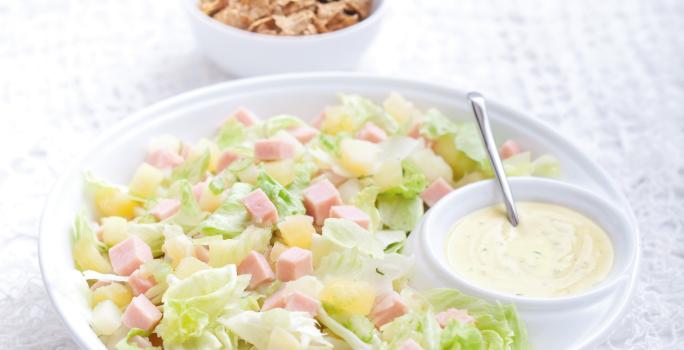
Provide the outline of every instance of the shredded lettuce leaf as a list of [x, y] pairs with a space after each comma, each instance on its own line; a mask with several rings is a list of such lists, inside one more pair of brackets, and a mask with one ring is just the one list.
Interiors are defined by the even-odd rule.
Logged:
[[130, 343], [132, 339], [136, 336], [140, 336], [146, 338], [151, 334], [147, 331], [137, 328], [133, 328], [127, 333], [126, 337], [116, 344], [116, 349], [119, 350], [161, 350], [161, 347], [146, 347], [143, 349], [136, 345]]
[[248, 128], [234, 118], [229, 118], [222, 126], [219, 131], [216, 137], [216, 142], [220, 149], [225, 149], [227, 148], [241, 145], [248, 137]]
[[186, 180], [192, 184], [199, 182], [203, 179], [209, 166], [210, 158], [210, 152], [206, 151], [201, 156], [187, 160], [173, 170], [170, 177], [170, 183], [174, 183], [180, 180]]
[[166, 222], [176, 224], [182, 227], [186, 232], [190, 231], [201, 223], [206, 218], [207, 213], [202, 211], [192, 191], [192, 186], [188, 180], [181, 180], [173, 186], [178, 186], [180, 193], [181, 208], [178, 213], [167, 219]]
[[262, 189], [274, 204], [280, 217], [295, 215], [304, 214], [306, 211], [302, 202], [300, 199], [294, 196], [284, 187], [263, 171], [261, 171], [257, 178], [257, 187]]
[[419, 222], [423, 214], [423, 200], [418, 196], [408, 198], [398, 195], [382, 194], [378, 197], [377, 204], [382, 223], [387, 227], [392, 230], [411, 231]]
[[220, 240], [213, 240], [208, 242], [209, 248], [209, 263], [213, 266], [223, 266], [227, 264], [238, 264], [253, 250], [261, 253], [265, 252], [269, 245], [272, 237], [272, 233], [270, 228], [264, 228], [253, 226], [249, 226], [244, 232], [232, 239]]
[[235, 183], [228, 192], [221, 206], [195, 228], [194, 232], [199, 232], [206, 235], [221, 235], [225, 238], [234, 238], [245, 230], [249, 222], [249, 215], [241, 200], [252, 190], [252, 186], [245, 183]]
[[336, 246], [340, 248], [357, 248], [362, 252], [375, 257], [382, 257], [384, 253], [382, 244], [374, 238], [372, 234], [354, 222], [346, 219], [329, 218], [325, 220], [322, 232], [322, 237]]
[[420, 134], [428, 139], [435, 140], [442, 136], [447, 135], [456, 134], [458, 131], [458, 125], [445, 116], [438, 110], [433, 108], [427, 111], [420, 125]]
[[380, 188], [377, 186], [368, 186], [363, 189], [356, 194], [352, 199], [352, 204], [357, 207], [368, 215], [370, 219], [370, 227], [373, 231], [377, 230], [381, 228], [382, 224], [379, 211], [376, 207], [376, 201], [377, 197], [380, 192]]
[[384, 130], [389, 134], [395, 134], [399, 128], [399, 126], [395, 119], [390, 115], [380, 106], [368, 99], [355, 94], [341, 94], [339, 97], [341, 103], [350, 110], [350, 114], [357, 119], [357, 126], [361, 126], [366, 122], [372, 122]]
[[278, 131], [300, 126], [307, 125], [299, 118], [294, 116], [288, 115], [279, 115], [270, 118], [263, 123], [263, 131], [265, 137], [270, 137], [276, 134]]
[[427, 187], [428, 183], [426, 176], [423, 173], [414, 163], [409, 160], [403, 160], [401, 163], [403, 171], [402, 183], [398, 186], [384, 191], [383, 194], [392, 195], [397, 195], [406, 198], [412, 198], [420, 194]]

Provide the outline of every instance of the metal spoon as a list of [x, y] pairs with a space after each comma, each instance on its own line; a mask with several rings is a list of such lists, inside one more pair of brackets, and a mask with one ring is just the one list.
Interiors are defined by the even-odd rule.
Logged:
[[479, 92], [471, 92], [466, 95], [470, 102], [488, 155], [498, 183], [503, 195], [507, 213], [508, 220], [512, 226], [516, 227], [519, 221], [514, 199], [511, 190], [491, 131], [485, 103], [485, 99]]

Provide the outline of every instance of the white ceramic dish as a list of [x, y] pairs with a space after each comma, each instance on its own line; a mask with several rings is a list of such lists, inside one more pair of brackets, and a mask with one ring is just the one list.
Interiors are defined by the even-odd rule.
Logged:
[[188, 19], [199, 47], [210, 60], [227, 72], [237, 76], [248, 76], [301, 71], [348, 70], [354, 67], [379, 30], [380, 22], [386, 11], [386, 0], [374, 0], [371, 14], [359, 23], [337, 31], [317, 35], [303, 36], [276, 36], [253, 33], [226, 25], [211, 18], [198, 9], [198, 0], [180, 0]]
[[[238, 106], [247, 106], [260, 115], [272, 115], [286, 112], [310, 119], [317, 115], [323, 107], [334, 102], [336, 94], [342, 92], [355, 92], [378, 100], [384, 98], [391, 90], [399, 92], [422, 108], [435, 107], [456, 119], [471, 119], [464, 92], [445, 86], [419, 81], [345, 73], [319, 73], [264, 77], [224, 83], [183, 94], [152, 106], [131, 116], [96, 139], [83, 156], [77, 159], [72, 167], [61, 175], [46, 203], [42, 219], [39, 246], [40, 263], [45, 285], [55, 307], [75, 339], [85, 349], [105, 349], [89, 326], [85, 300], [79, 292], [84, 286], [73, 266], [69, 229], [75, 216], [85, 204], [83, 192], [82, 172], [87, 169], [111, 181], [123, 183], [127, 182], [135, 168], [143, 159], [148, 140], [155, 135], [170, 133], [189, 140], [195, 140], [214, 132], [217, 125]], [[601, 169], [569, 141], [544, 124], [495, 103], [489, 103], [492, 126], [498, 139], [515, 138], [534, 153], [549, 153], [555, 155], [563, 166], [564, 180], [593, 191], [628, 213], [632, 227], [637, 227], [627, 201]], [[533, 344], [539, 344], [552, 335], [569, 348], [587, 347], [599, 341], [620, 317], [633, 291], [638, 263], [636, 258], [622, 289], [616, 289], [602, 304], [590, 309], [571, 310], [573, 322], [565, 324], [562, 329], [549, 329], [542, 324], [528, 321], [528, 328]], [[546, 319], [553, 320], [565, 317], [565, 313], [546, 313]]]
[[[516, 304], [524, 320], [535, 329], [545, 328], [549, 331], [535, 334], [535, 344], [539, 349], [570, 348], [583, 334], [584, 328], [567, 331], [566, 325], [582, 323], [588, 326], [598, 326], [599, 318], [578, 318], [581, 310], [591, 310], [611, 301], [613, 294], [628, 285], [637, 256], [637, 229], [631, 225], [628, 213], [603, 198], [577, 186], [564, 182], [540, 178], [510, 178], [509, 181], [516, 200], [550, 203], [574, 209], [590, 218], [606, 231], [613, 245], [614, 253], [613, 267], [607, 278], [589, 291], [576, 295], [557, 298], [532, 298], [513, 295], [485, 289], [452, 272], [447, 260], [445, 246], [450, 228], [461, 218], [477, 210], [502, 202], [498, 186], [493, 180], [477, 182], [450, 193], [428, 212], [419, 230], [412, 232], [405, 251], [412, 254], [422, 264], [416, 264], [411, 283], [422, 288], [455, 287], [467, 293], [489, 300]], [[558, 337], [558, 330], [563, 330], [565, 337]], [[555, 318], [548, 318], [550, 312]]]

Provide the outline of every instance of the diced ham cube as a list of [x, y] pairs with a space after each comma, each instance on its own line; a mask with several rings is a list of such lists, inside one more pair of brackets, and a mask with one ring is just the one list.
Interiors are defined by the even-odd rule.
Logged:
[[232, 164], [233, 162], [239, 158], [239, 156], [237, 153], [230, 151], [223, 151], [219, 156], [217, 162], [216, 168], [217, 172], [221, 172], [222, 171]]
[[276, 263], [276, 278], [281, 281], [285, 282], [295, 280], [303, 276], [312, 274], [313, 270], [312, 254], [310, 250], [303, 249], [298, 247], [293, 247], [280, 254]]
[[450, 308], [446, 310], [441, 312], [436, 315], [436, 319], [442, 328], [446, 327], [451, 321], [456, 320], [462, 323], [467, 324], [474, 323], [475, 319], [471, 316], [470, 316], [466, 310], [462, 310], [454, 308]]
[[275, 224], [278, 220], [278, 216], [277, 209], [260, 187], [244, 197], [242, 201], [245, 206], [252, 217], [252, 220], [256, 223], [262, 225], [268, 225]]
[[134, 295], [136, 296], [144, 293], [155, 285], [156, 281], [152, 278], [143, 277], [138, 270], [131, 275], [128, 279], [128, 283]]
[[205, 263], [209, 263], [209, 251], [206, 246], [200, 246], [195, 246], [193, 252], [194, 257], [201, 261]]
[[506, 159], [521, 152], [521, 148], [517, 142], [513, 140], [506, 140], [502, 145], [499, 151], [502, 159]]
[[367, 213], [354, 206], [348, 205], [340, 205], [331, 207], [329, 217], [334, 218], [340, 218], [349, 220], [354, 222], [365, 229], [368, 229], [370, 225], [370, 218]]
[[141, 239], [137, 236], [133, 235], [109, 249], [109, 256], [113, 271], [119, 275], [128, 276], [140, 267], [144, 263], [153, 259], [151, 248]]
[[254, 158], [258, 161], [269, 161], [285, 159], [294, 157], [294, 145], [286, 140], [280, 139], [264, 139], [256, 142], [254, 146]]
[[312, 139], [318, 135], [318, 130], [312, 127], [308, 126], [300, 126], [288, 130], [289, 133], [297, 139], [300, 143], [305, 144], [312, 140]]
[[409, 339], [405, 341], [396, 349], [399, 350], [423, 350], [423, 349], [417, 342], [412, 339]]
[[383, 325], [406, 313], [407, 307], [398, 293], [392, 291], [381, 298], [376, 303], [371, 311], [370, 316], [377, 328], [379, 328]]
[[370, 122], [365, 124], [365, 125], [357, 134], [357, 138], [368, 141], [374, 143], [379, 143], [387, 139], [387, 133], [382, 129], [373, 123]]
[[246, 258], [241, 261], [237, 267], [238, 274], [247, 274], [251, 275], [249, 286], [252, 290], [265, 283], [272, 282], [274, 279], [274, 274], [269, 264], [263, 255], [255, 251], [251, 251]]
[[242, 107], [239, 107], [233, 114], [236, 120], [246, 126], [251, 126], [255, 124], [259, 121], [259, 118], [251, 111], [246, 108]]
[[272, 294], [272, 295], [265, 299], [261, 309], [261, 312], [276, 308], [285, 308], [286, 304], [286, 300], [287, 294], [286, 290], [283, 288]]
[[286, 298], [285, 310], [286, 309], [290, 311], [307, 312], [313, 317], [317, 316], [318, 309], [320, 305], [319, 301], [307, 295], [297, 291], [290, 293]]
[[421, 197], [429, 207], [433, 206], [442, 198], [452, 191], [453, 189], [443, 178], [439, 177], [431, 184], [421, 193]]
[[156, 306], [150, 302], [144, 294], [140, 294], [132, 299], [131, 303], [126, 308], [122, 316], [122, 321], [125, 326], [129, 328], [139, 328], [148, 331], [152, 330], [162, 317], [162, 313], [158, 310]]
[[313, 216], [316, 224], [321, 226], [330, 213], [330, 209], [332, 206], [342, 204], [339, 192], [329, 180], [323, 179], [312, 184], [303, 191], [303, 196], [304, 202], [308, 215]]
[[179, 211], [181, 206], [181, 202], [177, 199], [162, 199], [150, 210], [150, 214], [154, 215], [160, 222], [174, 215]]
[[158, 168], [163, 169], [171, 169], [176, 167], [184, 162], [184, 158], [177, 153], [167, 149], [156, 149], [149, 153], [146, 158], [146, 162], [151, 165]]

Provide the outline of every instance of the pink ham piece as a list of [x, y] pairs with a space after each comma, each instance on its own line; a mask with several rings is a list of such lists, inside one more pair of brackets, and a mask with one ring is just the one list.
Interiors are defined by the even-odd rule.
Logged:
[[370, 217], [365, 212], [354, 206], [348, 205], [341, 205], [337, 206], [331, 206], [329, 217], [332, 218], [339, 218], [346, 219], [352, 221], [356, 223], [360, 226], [367, 230], [370, 224]]
[[517, 142], [513, 140], [508, 140], [504, 142], [500, 148], [500, 155], [502, 159], [506, 159], [521, 152], [521, 148]]
[[314, 217], [314, 221], [316, 225], [322, 225], [330, 213], [330, 208], [333, 206], [342, 204], [339, 192], [331, 182], [327, 179], [323, 179], [314, 183], [305, 189], [304, 188], [303, 195], [304, 202], [307, 212], [307, 214]]
[[275, 224], [278, 220], [278, 216], [277, 209], [260, 187], [244, 197], [242, 201], [245, 206], [252, 217], [252, 220], [259, 225], [270, 225]]
[[217, 173], [222, 171], [232, 164], [233, 162], [239, 158], [239, 156], [237, 153], [230, 151], [223, 151], [218, 158], [216, 167]]
[[365, 124], [363, 128], [357, 133], [357, 138], [368, 141], [374, 143], [379, 143], [387, 139], [387, 133], [382, 129], [373, 123], [370, 122]]
[[285, 308], [286, 302], [287, 293], [285, 289], [280, 289], [264, 300], [264, 302], [262, 306], [261, 311], [267, 311], [271, 309], [278, 308]]
[[308, 126], [300, 126], [288, 130], [289, 133], [297, 139], [300, 143], [305, 144], [312, 140], [312, 139], [318, 135], [318, 130], [312, 127]]
[[379, 328], [383, 325], [390, 322], [396, 318], [405, 314], [407, 310], [407, 307], [398, 293], [393, 291], [380, 298], [371, 311], [370, 316], [377, 328]]
[[251, 275], [249, 284], [249, 288], [254, 289], [265, 283], [272, 282], [274, 279], [274, 274], [269, 264], [263, 255], [255, 251], [251, 251], [246, 258], [241, 261], [237, 267], [238, 274], [246, 274]]
[[423, 350], [423, 349], [417, 342], [412, 339], [409, 339], [405, 341], [396, 349], [399, 350]]
[[162, 221], [174, 215], [179, 211], [181, 206], [181, 202], [177, 199], [161, 199], [149, 212], [158, 219], [156, 220]]
[[451, 321], [456, 320], [462, 323], [466, 324], [470, 324], [475, 322], [474, 318], [468, 314], [466, 310], [462, 310], [454, 308], [450, 308], [446, 310], [441, 312], [440, 312], [435, 316], [439, 324], [442, 328], [446, 327]]
[[201, 261], [205, 263], [209, 263], [209, 251], [207, 247], [205, 246], [195, 246], [194, 249], [193, 253], [194, 257]]
[[114, 273], [124, 276], [129, 276], [144, 263], [153, 259], [151, 248], [143, 241], [138, 237], [133, 235], [109, 249], [109, 257]]
[[307, 295], [297, 291], [290, 293], [286, 298], [285, 305], [285, 309], [290, 311], [301, 312], [308, 312], [313, 318], [317, 315], [320, 302], [317, 300]]
[[259, 121], [259, 119], [253, 112], [246, 108], [242, 107], [239, 107], [233, 114], [233, 115], [237, 121], [246, 126], [249, 127], [255, 124]]
[[156, 306], [150, 302], [144, 294], [140, 294], [132, 299], [131, 303], [126, 308], [122, 316], [122, 321], [125, 326], [129, 328], [137, 328], [149, 331], [157, 324], [162, 317], [162, 313], [158, 310]]
[[425, 202], [428, 206], [432, 207], [442, 198], [452, 191], [453, 189], [443, 178], [439, 177], [431, 184], [421, 193], [421, 197]]
[[166, 149], [157, 149], [152, 151], [148, 154], [146, 158], [146, 162], [151, 165], [160, 169], [171, 169], [176, 167], [184, 162], [184, 158], [179, 154]]
[[291, 143], [281, 139], [266, 139], [257, 141], [254, 146], [254, 158], [258, 161], [271, 161], [292, 158], [294, 155], [294, 145]]
[[297, 247], [292, 247], [282, 253], [278, 258], [276, 265], [276, 278], [281, 281], [285, 282], [295, 280], [303, 276], [312, 274], [313, 270], [312, 254], [311, 251]]
[[132, 291], [135, 296], [139, 295], [146, 292], [148, 290], [153, 287], [156, 283], [153, 278], [148, 278], [141, 276], [139, 269], [131, 275], [128, 279], [128, 284]]

